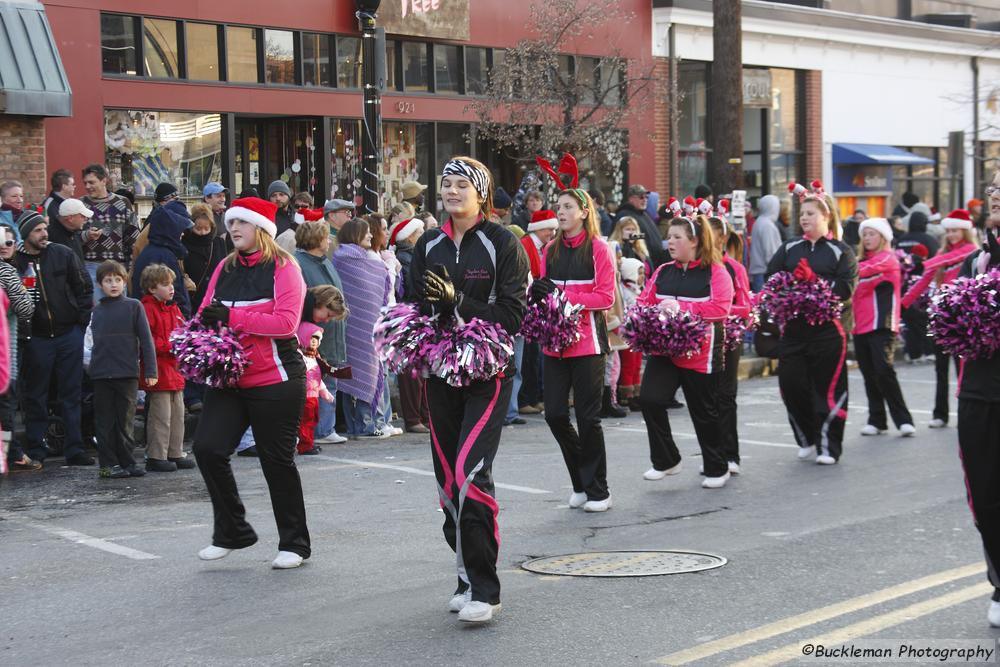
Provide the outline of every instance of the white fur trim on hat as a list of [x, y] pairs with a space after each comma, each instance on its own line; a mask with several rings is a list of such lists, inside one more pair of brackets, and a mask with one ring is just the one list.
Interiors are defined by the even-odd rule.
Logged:
[[972, 229], [972, 221], [959, 218], [946, 217], [942, 220], [941, 224], [944, 229], [959, 229], [968, 230]]
[[872, 229], [878, 232], [885, 238], [887, 242], [891, 243], [893, 239], [893, 230], [888, 220], [884, 218], [869, 218], [861, 222], [858, 233], [862, 234], [865, 229]]
[[231, 231], [231, 219], [239, 219], [259, 227], [266, 232], [273, 238], [277, 235], [277, 229], [276, 224], [265, 216], [257, 212], [245, 207], [232, 207], [226, 210], [224, 220], [227, 231]]
[[424, 227], [423, 221], [418, 218], [412, 218], [405, 221], [399, 221], [393, 225], [388, 234], [393, 241], [390, 245], [397, 245], [401, 241], [407, 239], [412, 235], [418, 231], [422, 231]]
[[529, 233], [540, 230], [547, 229], [558, 229], [558, 220], [554, 218], [548, 218], [546, 219], [529, 223], [527, 227], [527, 232]]

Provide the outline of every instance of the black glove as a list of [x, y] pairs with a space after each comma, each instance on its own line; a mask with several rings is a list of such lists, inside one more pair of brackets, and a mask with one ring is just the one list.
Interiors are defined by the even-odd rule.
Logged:
[[424, 274], [424, 290], [426, 301], [433, 303], [446, 312], [453, 310], [457, 300], [455, 287], [444, 265], [438, 264], [431, 270], [426, 270]]
[[992, 229], [988, 229], [986, 232], [987, 239], [984, 245], [986, 249], [989, 253], [991, 258], [990, 263], [991, 265], [1000, 264], [1000, 243], [997, 238], [996, 231]]
[[543, 277], [533, 282], [530, 291], [531, 299], [536, 302], [543, 300], [546, 297], [557, 289], [556, 285], [552, 280], [547, 277]]
[[219, 302], [214, 302], [203, 309], [200, 314], [201, 321], [207, 326], [212, 326], [218, 323], [228, 326], [229, 321], [230, 309]]

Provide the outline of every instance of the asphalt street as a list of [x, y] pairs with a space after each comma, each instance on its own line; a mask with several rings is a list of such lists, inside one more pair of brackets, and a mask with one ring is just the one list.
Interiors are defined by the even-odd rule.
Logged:
[[[980, 541], [966, 505], [954, 423], [942, 430], [927, 429], [934, 389], [932, 365], [898, 369], [919, 431], [916, 438], [859, 436], [867, 414], [860, 374], [850, 372], [850, 412], [844, 456], [836, 467], [799, 462], [774, 377], [745, 381], [739, 390], [743, 472], [720, 491], [700, 488], [698, 449], [686, 410], [670, 412], [686, 466], [680, 475], [649, 483], [640, 476], [649, 467], [646, 434], [640, 414], [604, 422], [613, 508], [602, 515], [567, 509], [570, 485], [557, 447], [540, 415], [505, 431], [494, 469], [500, 506], [502, 613], [489, 627], [464, 627], [446, 609], [455, 581], [454, 557], [442, 537], [427, 437], [408, 435], [383, 441], [327, 446], [321, 456], [299, 458], [314, 549], [312, 558], [299, 570], [272, 571], [276, 534], [264, 481], [256, 459], [234, 458], [238, 483], [260, 543], [218, 562], [200, 562], [195, 553], [210, 542], [211, 506], [197, 470], [127, 480], [98, 480], [96, 469], [68, 469], [50, 461], [43, 472], [13, 474], [0, 487], [0, 664], [7, 666], [107, 665], [575, 665], [832, 663], [801, 657], [805, 643], [959, 640], [993, 646], [1000, 633], [985, 623], [988, 594]], [[519, 567], [529, 557], [621, 549], [677, 549], [713, 553], [729, 559], [724, 567], [700, 573], [636, 578], [585, 578], [532, 574]]]

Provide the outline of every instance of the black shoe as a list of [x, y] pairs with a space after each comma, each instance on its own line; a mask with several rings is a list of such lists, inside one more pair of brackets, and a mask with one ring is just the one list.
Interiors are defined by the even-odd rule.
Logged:
[[605, 386], [603, 390], [602, 401], [602, 407], [600, 415], [603, 418], [622, 418], [626, 417], [628, 413], [622, 408], [612, 401], [611, 391], [609, 386]]
[[127, 478], [131, 476], [128, 470], [123, 469], [121, 466], [116, 465], [109, 468], [105, 467], [101, 468], [99, 472], [99, 477], [106, 479], [118, 479]]
[[29, 458], [35, 461], [42, 462], [51, 455], [51, 451], [47, 447], [43, 446], [44, 447], [28, 450], [26, 453]]
[[168, 458], [168, 462], [174, 463], [177, 469], [192, 469], [196, 468], [196, 462], [189, 457], [185, 456], [178, 458]]
[[200, 402], [196, 402], [191, 404], [187, 408], [188, 412], [196, 414], [202, 412], [203, 404]]
[[178, 468], [176, 463], [169, 461], [150, 458], [146, 460], [146, 472], [175, 472]]
[[520, 417], [516, 417], [512, 419], [504, 422], [504, 426], [515, 425], [523, 425], [528, 424], [526, 420]]
[[317, 455], [321, 452], [320, 451], [318, 447], [313, 447], [312, 449], [301, 452], [300, 451], [300, 455]]
[[259, 457], [255, 446], [252, 446], [244, 450], [237, 452], [237, 456], [244, 457]]
[[137, 464], [133, 464], [125, 469], [131, 477], [140, 477], [145, 476], [146, 472], [144, 469]]
[[685, 407], [685, 404], [681, 402], [675, 398], [667, 405], [667, 409], [681, 409]]
[[82, 452], [66, 458], [66, 465], [71, 466], [89, 466], [94, 465], [95, 461], [94, 459], [86, 454]]

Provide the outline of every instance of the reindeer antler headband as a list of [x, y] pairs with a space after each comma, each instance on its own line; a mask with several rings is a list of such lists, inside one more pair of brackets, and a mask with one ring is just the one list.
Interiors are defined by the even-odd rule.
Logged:
[[[559, 164], [558, 171], [554, 169], [549, 161], [542, 157], [536, 157], [536, 163], [547, 173], [552, 177], [559, 190], [572, 194], [579, 202], [582, 208], [587, 209], [587, 193], [578, 187], [579, 181], [578, 164], [574, 156], [569, 153], [565, 153], [562, 158]], [[563, 184], [560, 174], [564, 174], [571, 177], [570, 188]]]

